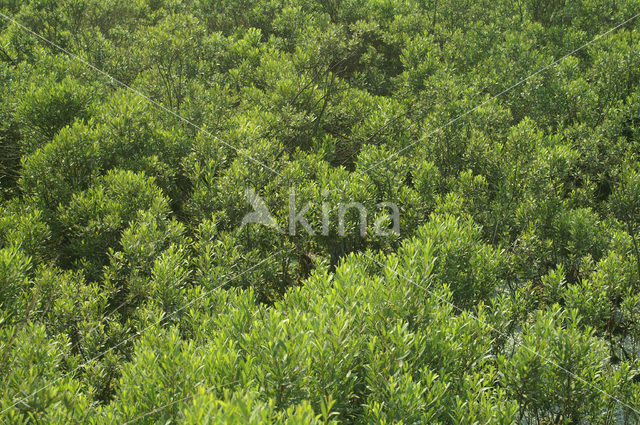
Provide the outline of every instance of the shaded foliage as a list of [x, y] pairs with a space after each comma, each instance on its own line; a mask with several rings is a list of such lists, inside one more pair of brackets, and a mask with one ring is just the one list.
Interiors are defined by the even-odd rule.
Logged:
[[[640, 34], [635, 20], [585, 45], [639, 11], [639, 1], [443, 0], [232, 0], [7, 0], [0, 3], [0, 11], [51, 42], [46, 43], [5, 18], [0, 21], [0, 422], [13, 424], [66, 423], [489, 424], [639, 424], [640, 418]], [[286, 232], [241, 221], [251, 209], [244, 193], [248, 187], [258, 193], [281, 228], [288, 230], [290, 192], [295, 191], [295, 211], [311, 205], [305, 216], [314, 232]], [[374, 229], [391, 227], [387, 202], [398, 206], [400, 234], [378, 235]], [[339, 225], [340, 206], [361, 202], [368, 214], [362, 235], [359, 212], [352, 207]]]

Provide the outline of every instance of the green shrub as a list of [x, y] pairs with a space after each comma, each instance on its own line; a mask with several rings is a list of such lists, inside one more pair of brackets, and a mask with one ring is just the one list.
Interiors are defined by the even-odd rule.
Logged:
[[71, 264], [85, 269], [89, 278], [95, 278], [107, 261], [107, 254], [110, 249], [118, 248], [121, 235], [124, 229], [144, 211], [150, 210], [156, 216], [166, 215], [169, 211], [168, 202], [154, 183], [153, 178], [147, 178], [143, 173], [137, 174], [130, 172], [119, 171], [110, 173], [96, 180], [96, 183], [87, 190], [73, 197], [67, 208], [61, 206], [59, 210], [65, 256], [62, 260], [63, 264]]

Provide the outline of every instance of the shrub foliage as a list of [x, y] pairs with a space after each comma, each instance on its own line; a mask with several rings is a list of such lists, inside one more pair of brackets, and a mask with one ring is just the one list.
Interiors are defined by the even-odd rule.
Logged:
[[[370, 0], [348, 1], [324, 0], [6, 0], [0, 3], [0, 364], [0, 422], [8, 424], [263, 424], [639, 424], [640, 414], [640, 19], [622, 23], [640, 11], [639, 0]], [[305, 217], [315, 231], [280, 232], [274, 228], [241, 222], [251, 208], [244, 193], [252, 188], [284, 229], [290, 214], [289, 193], [295, 190], [297, 211], [311, 202]], [[376, 235], [375, 226], [391, 224], [384, 202], [398, 205], [400, 234]], [[340, 225], [337, 205], [362, 203], [370, 217], [362, 235], [357, 210], [351, 208]]]

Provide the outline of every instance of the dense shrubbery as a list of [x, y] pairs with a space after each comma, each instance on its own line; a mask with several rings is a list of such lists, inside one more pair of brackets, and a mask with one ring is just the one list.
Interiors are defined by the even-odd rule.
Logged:
[[[307, 1], [174, 0], [4, 0], [0, 12], [16, 20], [0, 19], [0, 422], [8, 424], [51, 423], [174, 423], [581, 424], [640, 424], [640, 27], [636, 19], [585, 47], [579, 48], [640, 11], [638, 0], [520, 1], [416, 0]], [[314, 202], [306, 217], [316, 233], [283, 234], [266, 226], [240, 224], [250, 207], [244, 191], [254, 188], [283, 228], [289, 216], [289, 192], [295, 189], [297, 207]], [[361, 236], [357, 213], [350, 211], [341, 237], [336, 205], [360, 201], [370, 213], [365, 236]], [[388, 222], [380, 202], [394, 202], [400, 209], [400, 235], [377, 236], [373, 226]], [[503, 93], [509, 87], [577, 48], [577, 52]], [[326, 235], [321, 232], [323, 202], [331, 208]], [[16, 22], [58, 45], [44, 43]]]

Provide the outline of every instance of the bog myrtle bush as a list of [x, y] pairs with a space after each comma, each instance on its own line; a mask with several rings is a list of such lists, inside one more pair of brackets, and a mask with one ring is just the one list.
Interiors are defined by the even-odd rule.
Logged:
[[[0, 424], [342, 424], [640, 424], [640, 25], [638, 0], [521, 1], [417, 0], [256, 0], [5, 0], [0, 9]], [[254, 209], [245, 194], [255, 193], [277, 226], [243, 220]]]

